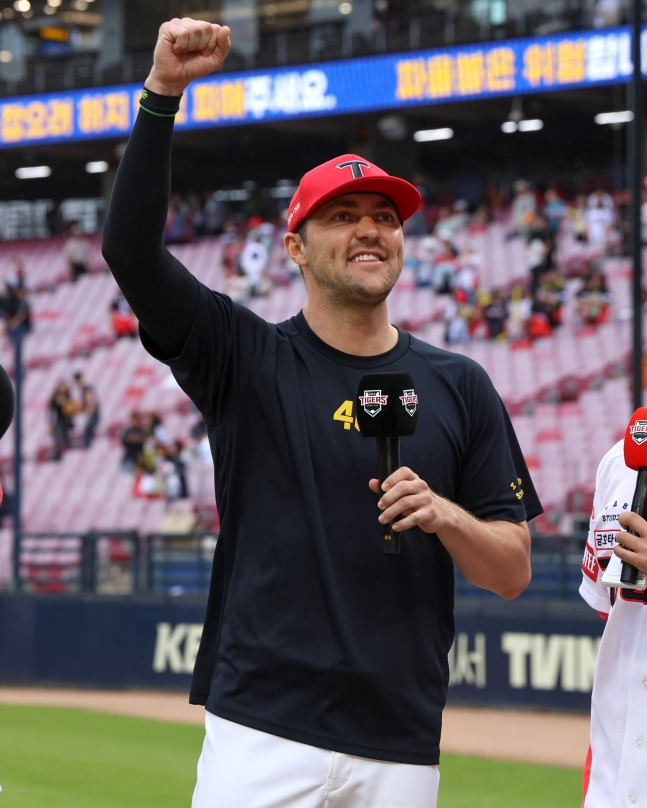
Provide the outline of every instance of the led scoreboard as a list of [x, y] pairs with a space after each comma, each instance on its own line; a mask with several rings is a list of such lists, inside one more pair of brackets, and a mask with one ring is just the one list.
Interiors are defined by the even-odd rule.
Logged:
[[[595, 85], [627, 82], [632, 75], [631, 32], [629, 26], [609, 29], [566, 33], [553, 36], [454, 47], [238, 73], [213, 74], [188, 86], [175, 125], [179, 129], [236, 125], [281, 119], [336, 114], [347, 114], [409, 106], [581, 88]], [[129, 135], [133, 124], [142, 87], [138, 84], [9, 98], [0, 101], [0, 147]]]

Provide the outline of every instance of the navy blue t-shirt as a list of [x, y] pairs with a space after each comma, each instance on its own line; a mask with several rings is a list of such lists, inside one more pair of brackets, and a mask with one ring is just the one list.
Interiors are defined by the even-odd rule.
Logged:
[[[453, 561], [438, 538], [416, 528], [403, 533], [401, 555], [384, 554], [375, 495], [367, 484], [377, 473], [376, 440], [362, 436], [355, 424], [357, 388], [365, 372], [406, 372], [412, 377], [418, 397], [418, 421], [415, 435], [400, 439], [400, 459], [439, 493], [481, 518], [521, 522], [542, 511], [505, 408], [483, 368], [466, 357], [431, 346], [402, 331], [394, 349], [375, 357], [350, 356], [326, 345], [310, 329], [301, 313], [280, 325], [269, 324], [244, 307], [201, 285], [199, 312], [182, 355], [168, 362], [178, 382], [204, 415], [214, 456], [216, 497], [221, 521], [204, 628], [189, 698], [223, 718], [290, 739], [369, 758], [417, 764], [438, 763], [442, 713], [448, 686], [448, 652], [453, 641]], [[153, 355], [157, 351], [143, 333], [144, 342]]]

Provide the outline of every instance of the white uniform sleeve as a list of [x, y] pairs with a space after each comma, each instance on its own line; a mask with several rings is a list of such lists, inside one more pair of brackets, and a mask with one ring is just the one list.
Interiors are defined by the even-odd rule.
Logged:
[[582, 580], [579, 591], [584, 600], [597, 611], [608, 614], [611, 608], [610, 589], [602, 584], [602, 575], [612, 554], [616, 535], [621, 528], [618, 519], [619, 514], [630, 509], [636, 480], [636, 472], [628, 468], [624, 461], [624, 439], [612, 447], [601, 460], [597, 470], [593, 506], [582, 564]]

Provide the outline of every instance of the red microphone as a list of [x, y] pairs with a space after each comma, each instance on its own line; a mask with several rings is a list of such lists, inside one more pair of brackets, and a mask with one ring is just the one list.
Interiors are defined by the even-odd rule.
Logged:
[[[625, 434], [624, 445], [624, 457], [627, 467], [637, 471], [638, 475], [631, 507], [631, 511], [647, 519], [647, 407], [639, 407], [634, 413], [629, 423]], [[639, 572], [636, 567], [623, 560], [620, 581], [625, 584], [636, 584]], [[632, 529], [627, 528], [627, 532], [637, 535]]]

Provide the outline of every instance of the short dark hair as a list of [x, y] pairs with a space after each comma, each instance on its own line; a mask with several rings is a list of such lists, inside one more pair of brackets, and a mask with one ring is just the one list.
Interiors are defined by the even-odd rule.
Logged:
[[299, 235], [301, 239], [304, 244], [307, 242], [307, 238], [306, 233], [308, 220], [304, 219], [298, 226], [295, 232]]

